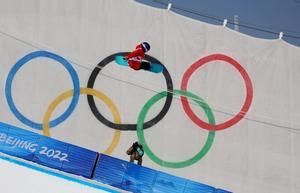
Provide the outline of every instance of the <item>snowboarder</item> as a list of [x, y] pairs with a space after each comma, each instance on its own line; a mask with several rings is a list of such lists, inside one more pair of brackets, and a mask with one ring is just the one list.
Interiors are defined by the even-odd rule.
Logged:
[[126, 153], [129, 155], [130, 155], [130, 162], [134, 162], [134, 160], [137, 160], [138, 161], [138, 165], [142, 165], [142, 158], [144, 154], [143, 146], [138, 142], [136, 142], [138, 141], [134, 142], [130, 148], [128, 149]]
[[135, 50], [131, 52], [131, 53], [124, 57], [125, 60], [127, 60], [130, 67], [135, 70], [141, 70], [139, 69], [149, 70], [151, 66], [149, 61], [144, 60], [145, 56], [145, 53], [149, 51], [150, 49], [150, 44], [146, 42], [144, 42], [136, 46]]

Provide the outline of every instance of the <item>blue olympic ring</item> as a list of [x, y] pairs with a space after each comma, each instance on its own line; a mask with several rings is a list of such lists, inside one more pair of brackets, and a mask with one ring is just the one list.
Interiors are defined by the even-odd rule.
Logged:
[[30, 120], [20, 113], [17, 109], [14, 103], [11, 93], [11, 87], [13, 79], [18, 70], [26, 63], [31, 60], [38, 57], [45, 57], [50, 58], [62, 64], [67, 70], [71, 76], [73, 83], [74, 90], [74, 94], [71, 102], [69, 106], [65, 112], [60, 116], [54, 120], [50, 121], [49, 127], [53, 127], [59, 124], [69, 117], [75, 108], [77, 104], [79, 99], [80, 91], [79, 79], [77, 74], [75, 70], [72, 66], [67, 60], [60, 56], [50, 52], [44, 51], [36, 51], [28, 54], [19, 60], [13, 67], [10, 71], [7, 78], [6, 82], [5, 91], [6, 97], [9, 107], [12, 112], [20, 121], [26, 125], [36, 129], [41, 130], [43, 129], [42, 123], [37, 123]]

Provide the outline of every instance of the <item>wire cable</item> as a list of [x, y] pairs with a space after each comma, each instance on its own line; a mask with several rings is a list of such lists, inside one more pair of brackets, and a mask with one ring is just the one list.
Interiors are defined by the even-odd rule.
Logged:
[[[281, 32], [280, 31], [267, 29], [267, 27], [258, 26], [256, 25], [243, 22], [236, 23], [232, 20], [231, 19], [227, 19], [228, 21], [228, 23], [246, 28], [254, 30], [272, 34], [277, 35]], [[190, 9], [182, 8], [175, 5], [174, 6], [173, 4], [171, 9], [174, 9], [188, 13], [200, 16], [206, 18], [221, 22], [221, 23], [227, 18], [224, 18], [217, 16], [201, 13], [197, 11]], [[292, 32], [289, 30], [283, 30], [285, 38], [286, 37], [287, 37], [300, 40], [300, 36], [294, 35], [292, 35], [286, 32]], [[151, 0], [154, 2], [167, 6], [169, 4], [159, 0]], [[299, 33], [300, 35], [300, 32], [293, 32], [295, 33]]]

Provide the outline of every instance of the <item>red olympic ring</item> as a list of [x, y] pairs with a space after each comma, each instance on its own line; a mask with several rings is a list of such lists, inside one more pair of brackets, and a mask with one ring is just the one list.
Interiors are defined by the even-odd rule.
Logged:
[[200, 67], [207, 63], [215, 60], [219, 60], [227, 62], [232, 65], [238, 70], [242, 77], [243, 77], [246, 88], [246, 92], [247, 92], [245, 101], [239, 113], [237, 114], [232, 118], [222, 123], [218, 124], [212, 125], [203, 121], [199, 118], [197, 116], [192, 110], [186, 97], [182, 96], [181, 95], [181, 100], [183, 107], [185, 111], [192, 121], [200, 127], [207, 130], [212, 131], [222, 130], [230, 127], [240, 121], [245, 115], [249, 109], [250, 106], [252, 102], [253, 96], [253, 88], [251, 80], [245, 69], [236, 61], [233, 59], [225, 55], [221, 54], [213, 54], [202, 58], [190, 66], [186, 71], [183, 76], [181, 84], [181, 90], [187, 91], [187, 86], [189, 79], [194, 71], [198, 69]]

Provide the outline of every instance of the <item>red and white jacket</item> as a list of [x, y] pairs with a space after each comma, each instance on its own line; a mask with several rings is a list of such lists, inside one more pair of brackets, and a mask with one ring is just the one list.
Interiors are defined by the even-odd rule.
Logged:
[[143, 50], [141, 45], [137, 45], [139, 46], [136, 46], [135, 50], [126, 56], [125, 59], [129, 61], [128, 62], [129, 66], [135, 70], [139, 70], [141, 67], [141, 63], [144, 58], [145, 58], [145, 54]]

